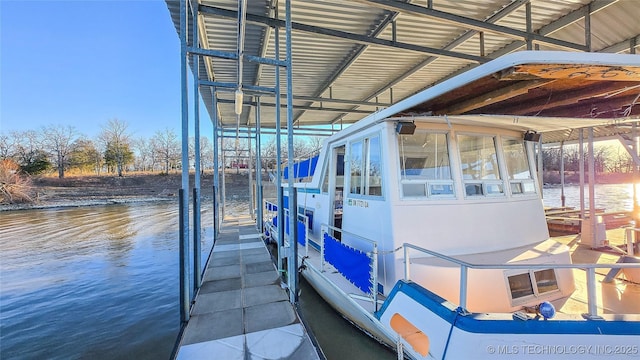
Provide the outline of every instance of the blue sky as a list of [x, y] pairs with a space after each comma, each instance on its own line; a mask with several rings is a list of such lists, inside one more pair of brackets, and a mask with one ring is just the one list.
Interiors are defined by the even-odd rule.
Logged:
[[[70, 125], [89, 138], [94, 138], [109, 119], [117, 118], [126, 122], [133, 137], [151, 137], [156, 131], [171, 127], [180, 135], [180, 54], [179, 39], [170, 18], [165, 2], [160, 0], [114, 1], [26, 1], [0, 0], [0, 131], [5, 134], [15, 130], [36, 130], [49, 125]], [[209, 134], [211, 127], [207, 112], [201, 107], [202, 134]]]

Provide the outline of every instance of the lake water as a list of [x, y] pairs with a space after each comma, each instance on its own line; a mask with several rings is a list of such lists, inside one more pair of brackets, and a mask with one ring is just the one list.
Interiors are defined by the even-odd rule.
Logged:
[[[0, 359], [168, 359], [179, 330], [178, 263], [178, 214], [175, 202], [0, 212]], [[301, 308], [329, 359], [394, 359], [395, 355], [359, 332], [338, 315], [306, 284], [302, 284]], [[630, 210], [632, 206], [632, 187], [628, 185], [596, 185], [596, 205], [609, 211]], [[204, 204], [202, 216], [203, 232], [203, 264], [212, 245], [212, 210], [210, 204]], [[545, 206], [560, 206], [560, 187], [544, 189]], [[565, 188], [566, 206], [579, 206], [579, 187], [569, 186]], [[227, 214], [246, 211], [246, 205], [230, 202]]]
[[[178, 211], [175, 203], [117, 205], [0, 212], [0, 359], [169, 359], [179, 330], [178, 225]], [[308, 285], [303, 284], [301, 310], [320, 339], [329, 359], [394, 359], [393, 354], [357, 330], [329, 308]], [[203, 266], [212, 245], [212, 210], [210, 204], [203, 206], [202, 221], [203, 227], [202, 246]], [[248, 209], [246, 205], [230, 202], [227, 210], [228, 214]]]
[[[604, 208], [606, 212], [623, 211], [629, 211], [633, 210], [633, 188], [632, 184], [596, 184], [594, 187], [596, 208]], [[544, 205], [553, 207], [557, 206], [561, 206], [561, 186], [548, 187], [543, 189], [544, 201]], [[572, 185], [570, 186], [565, 186], [565, 205], [574, 207], [580, 209], [580, 193], [579, 186]], [[584, 190], [585, 200], [585, 208], [589, 208], [589, 191], [586, 185]], [[640, 195], [640, 186], [636, 184], [636, 190]]]

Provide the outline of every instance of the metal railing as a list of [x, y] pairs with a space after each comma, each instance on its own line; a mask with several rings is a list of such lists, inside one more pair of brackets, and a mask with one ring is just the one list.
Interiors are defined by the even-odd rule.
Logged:
[[631, 268], [640, 269], [640, 264], [626, 263], [600, 264], [474, 264], [410, 244], [405, 243], [402, 245], [404, 253], [404, 281], [410, 281], [410, 271], [411, 259], [409, 255], [409, 250], [412, 249], [458, 265], [460, 266], [460, 299], [459, 308], [462, 312], [466, 312], [467, 302], [467, 295], [468, 269], [490, 269], [535, 270], [558, 269], [586, 269], [588, 301], [588, 312], [585, 316], [592, 317], [597, 317], [597, 303], [595, 270], [599, 268], [612, 269], [620, 269]]
[[[273, 234], [276, 227], [271, 221], [277, 213], [277, 204], [273, 203], [269, 201], [265, 201], [266, 216], [268, 221], [265, 222], [265, 226]], [[309, 219], [306, 215], [297, 213], [297, 220], [304, 224], [305, 231], [304, 235], [305, 243], [305, 255], [308, 255], [308, 250], [309, 238], [308, 234], [309, 226]], [[285, 219], [288, 219], [289, 213], [289, 209], [285, 208], [284, 211], [284, 215]], [[285, 230], [285, 239], [283, 240], [288, 240], [289, 236]], [[283, 221], [286, 230], [287, 223]]]

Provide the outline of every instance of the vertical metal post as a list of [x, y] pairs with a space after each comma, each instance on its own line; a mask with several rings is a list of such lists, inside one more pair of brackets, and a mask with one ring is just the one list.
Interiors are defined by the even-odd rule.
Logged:
[[594, 247], [600, 244], [596, 243], [597, 239], [596, 228], [597, 222], [596, 218], [595, 197], [595, 164], [594, 143], [593, 128], [590, 126], [588, 136], [589, 167], [589, 174], [588, 178], [589, 188], [589, 212], [590, 222], [591, 236], [592, 238], [590, 242]]
[[220, 164], [219, 153], [218, 121], [218, 114], [217, 97], [214, 89], [212, 88], [213, 124], [213, 155], [214, 161], [213, 184], [213, 207], [214, 229], [214, 244], [216, 236], [219, 232], [219, 206], [220, 202], [219, 193], [219, 178], [220, 166], [224, 171], [224, 164]]
[[[199, 287], [202, 281], [201, 264], [201, 200], [200, 196], [201, 190], [201, 180], [200, 176], [201, 170], [200, 132], [199, 95], [199, 56], [194, 53], [193, 58], [194, 70], [193, 68], [194, 80], [194, 147], [195, 167], [193, 197], [193, 222], [194, 226], [193, 239], [193, 247], [194, 269], [193, 273], [194, 279], [194, 294]], [[192, 28], [193, 34], [193, 47], [199, 47], [198, 28], [198, 14], [197, 3], [192, 8], [193, 14]]]
[[373, 242], [372, 274], [372, 288], [373, 286], [372, 292], [375, 312], [379, 311], [378, 310], [378, 295], [377, 297], [378, 291], [377, 292], [378, 286], [377, 287], [378, 282], [378, 252], [377, 243]]
[[529, 50], [533, 50], [533, 45], [531, 36], [532, 30], [532, 12], [531, 3], [530, 1], [525, 4], [526, 18], [526, 30], [527, 34], [526, 43], [526, 49]]
[[[640, 226], [640, 210], [638, 204], [638, 193], [637, 189], [638, 179], [638, 165], [640, 165], [633, 160], [632, 174], [633, 182], [633, 208], [632, 206], [633, 213], [632, 218], [636, 223], [635, 227]], [[637, 124], [635, 121], [632, 125], [632, 148], [633, 154], [637, 156], [638, 152]]]
[[225, 142], [224, 129], [222, 129], [220, 140], [220, 146], [222, 154], [222, 166], [220, 192], [219, 196], [221, 205], [220, 218], [221, 221], [224, 221], [225, 216], [226, 204], [226, 178], [225, 174], [226, 162], [226, 155], [224, 143]]
[[404, 259], [404, 281], [409, 281], [410, 277], [410, 265], [409, 252], [409, 248], [405, 245], [403, 245]]
[[189, 273], [189, 221], [188, 211], [189, 207], [188, 195], [189, 182], [188, 135], [188, 114], [187, 53], [187, 12], [188, 0], [180, 0], [180, 31], [181, 53], [181, 111], [182, 133], [182, 185], [179, 191], [180, 197], [179, 213], [180, 231], [179, 239], [180, 243], [180, 306], [181, 322], [189, 321], [190, 294]]
[[582, 127], [579, 130], [579, 168], [580, 198], [580, 217], [584, 222], [585, 217], [585, 213], [584, 200], [585, 196], [584, 191], [584, 180], [585, 182], [584, 175], [584, 133]]
[[[276, 131], [276, 182], [278, 203], [277, 210], [277, 223], [276, 223], [278, 235], [278, 259], [277, 263], [279, 272], [283, 270], [282, 258], [285, 256], [281, 253], [284, 242], [284, 213], [283, 200], [281, 150], [281, 120], [280, 97], [280, 66], [275, 66], [275, 103]], [[279, 41], [280, 30], [277, 25], [275, 28], [275, 57], [278, 61], [280, 57], [280, 39]], [[276, 6], [275, 11], [275, 18], [278, 18], [278, 9]]]
[[461, 265], [460, 272], [460, 298], [459, 307], [464, 311], [466, 311], [467, 293], [467, 285], [468, 271], [468, 267], [465, 265]]
[[597, 302], [596, 287], [595, 280], [596, 282], [595, 272], [595, 268], [591, 267], [587, 269], [587, 281], [588, 303], [588, 314], [591, 318], [597, 316]]
[[543, 163], [542, 142], [542, 136], [541, 136], [537, 143], [536, 148], [537, 146], [537, 170], [538, 184], [540, 189], [543, 189], [543, 174], [544, 170], [543, 168], [544, 164]]
[[254, 167], [252, 153], [252, 144], [251, 127], [247, 126], [247, 132], [248, 154], [249, 158], [248, 162], [248, 166], [249, 198], [249, 211], [251, 219], [255, 219], [255, 215], [254, 208], [255, 205], [253, 181], [253, 171]]
[[585, 41], [585, 45], [587, 49], [587, 51], [591, 52], [592, 50], [591, 37], [591, 19], [590, 14], [591, 16], [592, 8], [591, 4], [590, 2], [587, 6], [588, 11], [586, 13], [584, 19]]
[[257, 226], [259, 231], [262, 232], [263, 230], [263, 212], [264, 208], [262, 182], [262, 173], [261, 150], [261, 135], [260, 112], [260, 97], [256, 97], [256, 107], [255, 111], [256, 123], [256, 189], [257, 207], [256, 205], [257, 213]]
[[292, 43], [291, 38], [292, 34], [291, 13], [291, 0], [286, 0], [285, 5], [286, 11], [285, 16], [286, 32], [286, 51], [287, 107], [288, 153], [287, 155], [288, 173], [289, 205], [290, 243], [291, 245], [289, 257], [289, 271], [288, 276], [290, 284], [290, 303], [297, 303], [297, 299], [297, 227], [297, 193], [294, 187], [294, 159], [293, 128], [292, 67]]
[[297, 205], [297, 188], [292, 187], [288, 189], [289, 197], [289, 249], [287, 267], [287, 277], [288, 281], [290, 302], [295, 304], [298, 300], [298, 267], [297, 263], [298, 255], [298, 228], [297, 223], [298, 219], [297, 212], [290, 209]]
[[565, 176], [564, 149], [564, 141], [561, 141], [560, 148], [560, 169], [561, 191], [561, 205], [563, 208], [567, 205], [565, 203], [566, 199], [564, 191], [565, 189]]

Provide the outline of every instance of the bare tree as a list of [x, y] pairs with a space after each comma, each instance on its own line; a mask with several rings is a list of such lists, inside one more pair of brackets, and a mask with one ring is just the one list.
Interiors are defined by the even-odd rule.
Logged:
[[309, 146], [312, 151], [319, 151], [322, 147], [324, 140], [324, 138], [320, 136], [312, 136], [308, 138], [308, 142]]
[[72, 150], [72, 146], [78, 135], [78, 134], [74, 127], [70, 126], [54, 125], [50, 125], [42, 128], [43, 134], [42, 144], [45, 151], [49, 152], [54, 160], [58, 173], [58, 178], [64, 178], [65, 170], [69, 165], [68, 158]]
[[176, 163], [181, 153], [179, 146], [178, 138], [175, 132], [172, 129], [166, 128], [162, 131], [157, 131], [152, 139], [154, 157], [164, 163], [164, 170], [167, 175], [169, 172], [170, 166], [172, 163]]
[[105, 150], [105, 156], [107, 151], [109, 152], [109, 156], [113, 157], [117, 170], [118, 176], [122, 176], [123, 169], [127, 161], [131, 159], [131, 144], [130, 136], [127, 131], [128, 126], [127, 122], [116, 119], [110, 119], [102, 129], [99, 138]]
[[49, 161], [48, 156], [42, 149], [41, 140], [36, 131], [32, 130], [28, 130], [26, 131], [18, 131], [10, 133], [15, 145], [14, 161], [19, 164], [20, 170], [32, 175], [42, 173], [48, 170], [51, 165]]
[[[208, 168], [213, 168], [213, 146], [210, 140], [206, 136], [201, 136], [199, 142], [200, 158], [200, 162], [201, 172]], [[190, 159], [193, 159], [190, 154], [195, 154], [195, 138], [189, 138], [189, 145]]]
[[137, 151], [137, 163], [136, 167], [140, 170], [145, 171], [148, 169], [152, 169], [153, 163], [153, 155], [152, 141], [148, 140], [144, 138], [139, 138], [133, 141], [133, 146]]
[[0, 134], [0, 161], [5, 160], [12, 159], [14, 155], [15, 151], [15, 144], [12, 140], [11, 142], [9, 136], [5, 134]]

